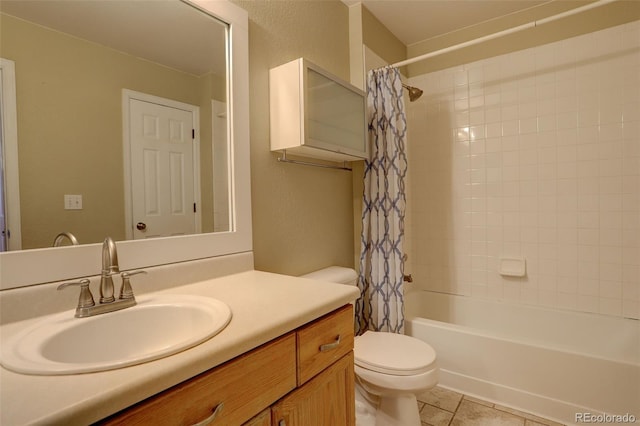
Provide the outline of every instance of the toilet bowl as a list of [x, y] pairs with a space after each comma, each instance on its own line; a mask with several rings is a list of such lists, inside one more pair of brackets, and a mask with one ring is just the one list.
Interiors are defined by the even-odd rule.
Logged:
[[[367, 331], [354, 339], [354, 365], [356, 388], [356, 426], [421, 426], [416, 396], [435, 386], [438, 379], [438, 369], [436, 361], [436, 354], [433, 348], [423, 341], [409, 336], [384, 332]], [[331, 282], [352, 285], [356, 285], [357, 273], [352, 269], [333, 266], [306, 275], [302, 277]]]
[[[416, 396], [435, 386], [438, 379], [438, 371], [435, 352], [431, 346], [413, 337], [392, 333], [368, 331], [355, 339], [354, 349], [356, 384], [364, 391], [363, 396], [376, 410], [375, 426], [397, 425], [416, 426], [421, 425]], [[357, 422], [358, 425], [369, 426], [364, 422]]]

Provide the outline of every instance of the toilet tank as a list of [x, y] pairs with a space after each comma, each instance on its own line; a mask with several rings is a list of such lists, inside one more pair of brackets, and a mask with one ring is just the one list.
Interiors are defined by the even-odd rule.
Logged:
[[336, 283], [356, 286], [358, 277], [357, 273], [354, 269], [337, 266], [331, 266], [300, 276], [303, 278], [307, 278], [316, 280]]

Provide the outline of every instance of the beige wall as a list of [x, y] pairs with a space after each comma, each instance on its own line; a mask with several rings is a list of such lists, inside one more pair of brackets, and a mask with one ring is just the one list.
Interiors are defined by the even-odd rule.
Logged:
[[295, 275], [330, 265], [353, 266], [352, 177], [350, 172], [287, 164], [276, 162], [279, 154], [270, 152], [269, 133], [269, 110], [268, 73], [269, 69], [297, 58], [303, 57], [344, 79], [349, 80], [349, 46], [348, 9], [341, 1], [235, 1], [249, 12], [250, 112], [253, 231], [253, 243], [256, 269]]
[[[538, 27], [431, 58], [408, 66], [408, 75], [413, 76], [519, 50], [541, 45], [636, 20], [640, 15], [640, 2], [623, 0], [606, 5]], [[572, 1], [553, 1], [518, 13], [514, 13], [502, 18], [489, 21], [437, 37], [407, 46], [407, 57], [411, 58], [521, 25], [574, 8], [576, 4]]]
[[363, 43], [387, 62], [391, 64], [406, 59], [407, 50], [406, 46], [377, 19], [366, 7], [362, 7], [362, 21]]
[[[124, 198], [122, 157], [122, 89], [126, 88], [195, 105], [201, 105], [201, 125], [205, 132], [200, 136], [203, 147], [202, 158], [209, 160], [203, 168], [203, 200], [211, 199], [211, 155], [206, 142], [211, 137], [210, 96], [201, 97], [203, 86], [211, 93], [219, 94], [218, 83], [211, 77], [199, 78], [179, 72], [103, 47], [1, 14], [0, 56], [16, 63], [20, 183], [23, 248], [50, 246], [56, 234], [63, 231], [73, 232], [81, 243], [100, 242], [107, 234], [117, 240], [124, 239]], [[63, 194], [83, 194], [83, 210], [63, 210]], [[204, 230], [212, 229], [212, 222], [204, 222]]]

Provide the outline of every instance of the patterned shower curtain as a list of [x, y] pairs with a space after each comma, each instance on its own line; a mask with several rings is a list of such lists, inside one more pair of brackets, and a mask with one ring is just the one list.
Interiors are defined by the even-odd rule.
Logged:
[[406, 131], [406, 118], [402, 93], [402, 83], [397, 68], [386, 67], [370, 71], [367, 78], [367, 99], [369, 118], [369, 131], [371, 146], [370, 160], [365, 160], [365, 165], [360, 268], [358, 283], [361, 295], [356, 304], [356, 333], [361, 334], [368, 330], [404, 333], [403, 256], [404, 222], [406, 200], [404, 183], [407, 167], [405, 151]]

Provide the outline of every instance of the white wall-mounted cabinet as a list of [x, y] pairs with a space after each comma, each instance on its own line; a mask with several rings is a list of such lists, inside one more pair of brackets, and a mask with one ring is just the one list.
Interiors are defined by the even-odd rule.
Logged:
[[272, 151], [286, 151], [287, 153], [333, 161], [352, 161], [368, 158], [364, 92], [304, 59], [300, 58], [270, 70], [270, 138]]

